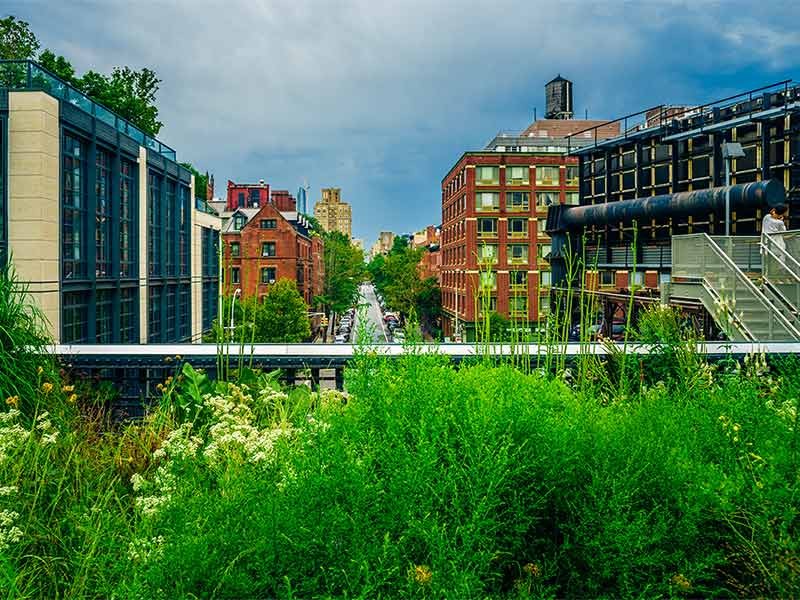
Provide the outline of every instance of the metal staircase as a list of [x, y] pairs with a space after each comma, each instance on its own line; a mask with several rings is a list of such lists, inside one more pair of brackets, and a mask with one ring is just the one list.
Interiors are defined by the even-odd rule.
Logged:
[[716, 237], [700, 234], [674, 236], [672, 243], [672, 280], [665, 292], [669, 299], [687, 298], [700, 301], [731, 340], [755, 342], [778, 341], [800, 341], [800, 238], [800, 232], [788, 232], [779, 239], [775, 235], [762, 246], [760, 238], [740, 236]]

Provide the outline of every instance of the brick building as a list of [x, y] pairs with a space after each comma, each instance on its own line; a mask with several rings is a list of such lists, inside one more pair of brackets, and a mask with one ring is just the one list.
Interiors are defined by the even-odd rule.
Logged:
[[420, 277], [423, 279], [435, 277], [441, 285], [440, 271], [441, 267], [440, 236], [441, 229], [433, 225], [428, 225], [425, 229], [415, 233], [412, 239], [412, 247], [416, 249], [421, 248], [426, 249], [419, 264]]
[[269, 202], [270, 198], [270, 186], [262, 180], [254, 184], [239, 184], [232, 181], [228, 180], [227, 186], [226, 211], [234, 211], [240, 208], [258, 208]]
[[[549, 265], [550, 239], [545, 233], [547, 210], [552, 204], [579, 204], [579, 172], [577, 159], [567, 156], [569, 145], [577, 146], [620, 135], [620, 123], [554, 118], [537, 121], [520, 133], [498, 133], [482, 151], [465, 152], [442, 180], [441, 273], [444, 335], [449, 338], [473, 338], [476, 318], [482, 311], [496, 312], [516, 322], [521, 327], [533, 329], [548, 309], [551, 274]], [[582, 134], [586, 128], [592, 128], [590, 137]], [[567, 108], [571, 107], [571, 97], [565, 100]], [[566, 109], [557, 114], [569, 113]]]
[[[312, 307], [314, 297], [322, 294], [324, 277], [323, 254], [324, 250], [322, 238], [311, 232], [305, 217], [297, 212], [295, 200], [287, 191], [275, 190], [267, 202], [260, 196], [261, 206], [238, 208], [226, 215], [222, 234], [225, 245], [224, 256], [225, 263], [224, 292], [230, 295], [236, 288], [241, 289], [242, 297], [264, 297], [272, 283], [284, 278], [295, 281], [301, 294], [308, 305]], [[234, 190], [234, 200], [238, 201], [239, 191], [243, 189], [262, 191], [269, 186], [244, 186], [235, 184], [228, 188]]]

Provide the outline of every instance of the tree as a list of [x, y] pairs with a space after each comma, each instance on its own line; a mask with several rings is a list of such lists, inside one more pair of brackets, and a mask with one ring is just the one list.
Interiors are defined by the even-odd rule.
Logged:
[[216, 338], [220, 331], [218, 321], [223, 325], [223, 341], [231, 341], [237, 343], [298, 343], [307, 341], [311, 335], [310, 321], [308, 315], [308, 307], [300, 294], [294, 281], [284, 278], [272, 285], [263, 301], [253, 297], [237, 300], [234, 305], [234, 329], [232, 337], [229, 328], [232, 298], [227, 296], [223, 300], [223, 311], [221, 317], [212, 328], [211, 342], [218, 341]]
[[114, 67], [110, 77], [93, 71], [88, 72], [75, 83], [78, 88], [92, 98], [129, 121], [148, 135], [156, 136], [164, 123], [157, 120], [158, 112], [156, 97], [161, 81], [151, 69], [143, 68], [138, 72], [127, 67]]
[[0, 20], [0, 59], [11, 60], [20, 60], [33, 59], [40, 47], [40, 43], [30, 28], [28, 23], [17, 19], [13, 16], [9, 16]]
[[287, 279], [281, 279], [272, 285], [260, 309], [255, 314], [255, 337], [257, 341], [268, 343], [299, 343], [308, 340], [311, 334], [310, 322], [308, 316], [308, 307], [300, 294], [294, 281]]
[[78, 81], [76, 80], [74, 68], [66, 58], [60, 55], [56, 55], [53, 51], [46, 49], [39, 55], [38, 62], [46, 69], [65, 81], [78, 87]]
[[207, 196], [208, 176], [207, 174], [202, 174], [189, 162], [180, 163], [193, 174], [195, 178], [195, 197], [205, 201]]
[[326, 232], [324, 236], [324, 255], [325, 277], [323, 295], [316, 299], [325, 306], [328, 312], [343, 312], [357, 300], [359, 293], [359, 286], [363, 278], [364, 272], [363, 251], [353, 246], [347, 236], [339, 232]]

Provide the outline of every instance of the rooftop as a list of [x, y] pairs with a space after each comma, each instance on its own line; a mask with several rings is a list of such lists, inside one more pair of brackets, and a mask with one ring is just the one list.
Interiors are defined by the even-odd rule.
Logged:
[[0, 60], [0, 89], [6, 89], [10, 91], [43, 91], [62, 101], [67, 102], [126, 135], [139, 144], [173, 161], [177, 161], [175, 150], [153, 137], [146, 134], [128, 121], [90, 98], [47, 70], [35, 61], [29, 60]]

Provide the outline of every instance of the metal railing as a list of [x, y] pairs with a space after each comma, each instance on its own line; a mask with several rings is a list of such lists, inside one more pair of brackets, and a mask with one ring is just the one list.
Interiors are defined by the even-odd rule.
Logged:
[[[746, 339], [759, 340], [800, 340], [800, 332], [778, 306], [769, 299], [715, 240], [706, 234], [673, 235], [672, 246], [673, 261], [672, 270], [672, 281], [679, 283], [681, 278], [700, 282], [716, 294], [713, 305], [707, 307], [719, 325], [730, 334], [731, 327], [737, 327]], [[736, 242], [731, 242], [731, 249]]]
[[800, 231], [789, 231], [765, 236], [762, 243], [763, 265], [763, 274], [765, 282], [776, 291], [788, 308], [796, 317], [800, 315], [800, 259]]
[[43, 91], [82, 110], [131, 138], [140, 145], [152, 150], [171, 160], [176, 161], [176, 154], [175, 150], [151, 136], [145, 133], [125, 119], [93, 100], [34, 61], [28, 60], [0, 60], [0, 87], [11, 91], [20, 90], [32, 90]]

